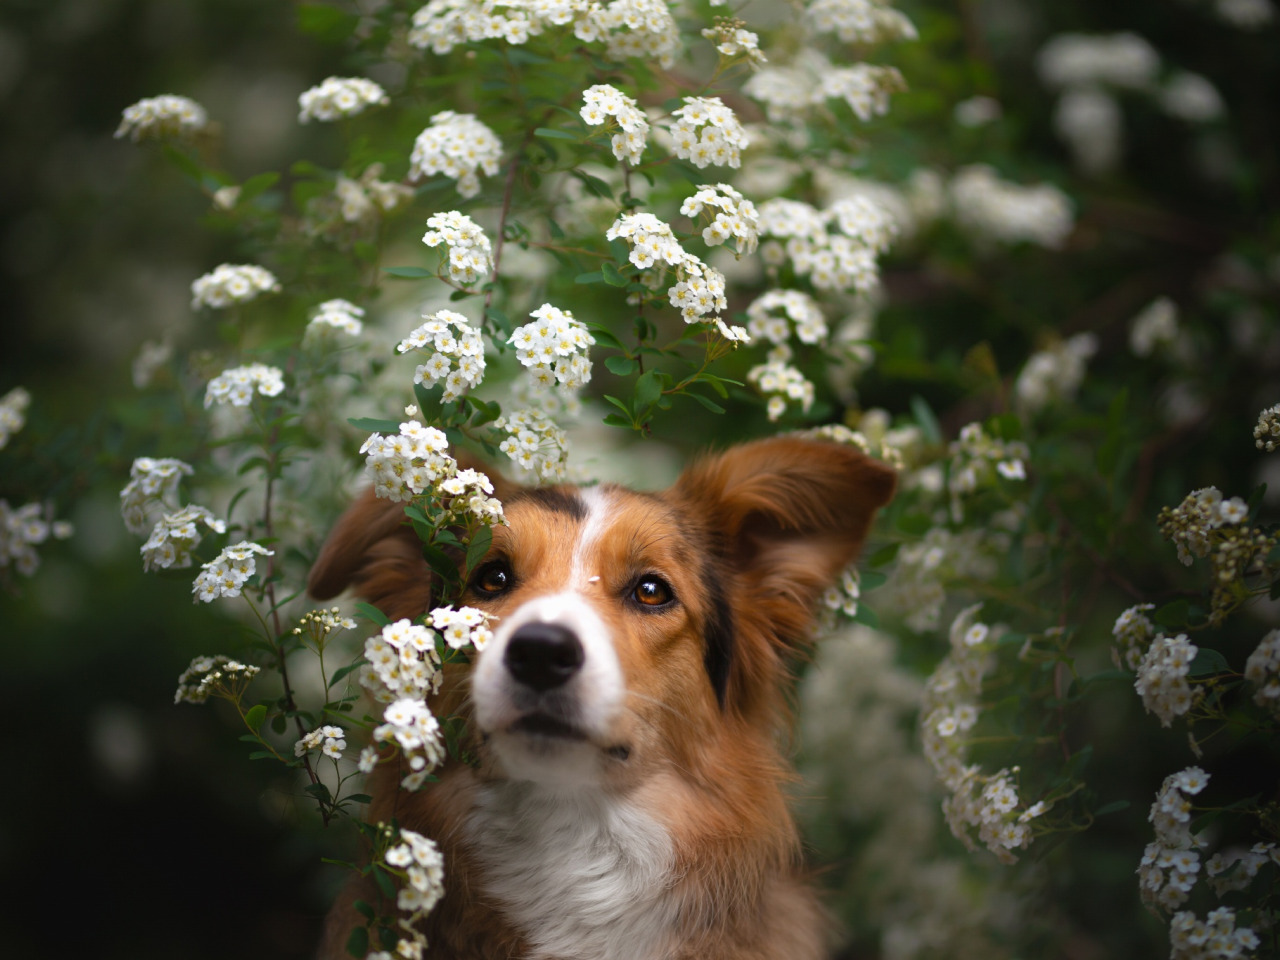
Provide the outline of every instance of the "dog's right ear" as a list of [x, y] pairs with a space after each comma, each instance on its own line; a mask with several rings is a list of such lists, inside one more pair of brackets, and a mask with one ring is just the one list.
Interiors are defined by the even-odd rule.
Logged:
[[422, 555], [421, 541], [408, 523], [402, 503], [377, 498], [370, 487], [346, 510], [328, 536], [311, 571], [308, 582], [308, 593], [317, 600], [328, 600], [352, 586], [356, 594], [375, 606], [393, 620], [416, 617], [431, 609], [433, 581], [430, 569]]

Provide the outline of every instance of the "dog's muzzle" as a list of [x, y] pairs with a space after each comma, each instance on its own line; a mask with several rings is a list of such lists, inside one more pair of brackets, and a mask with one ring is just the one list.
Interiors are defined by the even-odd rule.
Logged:
[[557, 623], [534, 621], [519, 627], [510, 637], [504, 653], [504, 663], [512, 678], [519, 683], [539, 693], [550, 691], [567, 683], [583, 666], [585, 655], [581, 641], [573, 631]]

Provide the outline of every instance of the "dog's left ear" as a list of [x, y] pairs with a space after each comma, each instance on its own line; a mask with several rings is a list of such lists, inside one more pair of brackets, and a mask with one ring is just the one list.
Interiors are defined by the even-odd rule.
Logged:
[[[719, 551], [737, 588], [734, 613], [739, 633], [762, 630], [774, 656], [796, 651], [811, 629], [813, 610], [824, 591], [857, 556], [876, 511], [890, 501], [897, 483], [895, 471], [850, 446], [785, 437], [747, 443], [696, 463], [681, 476], [672, 491], [713, 534], [724, 538]], [[753, 669], [750, 664], [734, 663], [731, 687], [748, 681], [741, 671]]]

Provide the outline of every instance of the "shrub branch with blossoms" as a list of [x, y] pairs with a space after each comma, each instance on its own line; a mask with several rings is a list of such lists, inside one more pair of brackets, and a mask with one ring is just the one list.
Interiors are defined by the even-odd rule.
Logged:
[[[1206, 385], [1186, 333], [1210, 302], [1173, 306], [1174, 289], [1145, 291], [1121, 319], [1051, 324], [1039, 295], [992, 291], [1024, 271], [1037, 289], [1097, 231], [1060, 188], [977, 153], [943, 169], [878, 163], [877, 145], [894, 134], [893, 99], [911, 85], [945, 82], [908, 51], [931, 35], [883, 0], [812, 0], [795, 18], [755, 25], [711, 5], [638, 0], [434, 0], [419, 8], [362, 4], [346, 26], [353, 57], [380, 79], [333, 76], [298, 90], [297, 114], [321, 157], [239, 180], [218, 165], [220, 125], [194, 100], [167, 94], [127, 106], [116, 135], [150, 150], [151, 140], [204, 197], [234, 252], [191, 283], [195, 331], [146, 363], [184, 418], [166, 442], [137, 450], [119, 503], [146, 570], [174, 580], [243, 643], [196, 657], [179, 679], [178, 702], [224, 701], [254, 757], [283, 765], [324, 822], [349, 824], [367, 849], [351, 867], [381, 891], [347, 946], [355, 957], [421, 957], [428, 948], [417, 925], [438, 901], [448, 869], [433, 839], [363, 818], [362, 778], [381, 764], [404, 764], [403, 790], [428, 789], [439, 764], [470, 761], [466, 729], [438, 700], [444, 670], [482, 651], [494, 625], [461, 597], [504, 512], [480, 459], [531, 484], [587, 479], [569, 442], [591, 420], [637, 441], [687, 428], [696, 442], [789, 429], [856, 446], [900, 469], [900, 492], [867, 552], [822, 598], [835, 638], [847, 620], [885, 632], [874, 648], [918, 676], [912, 760], [935, 780], [935, 814], [971, 856], [911, 847], [922, 876], [949, 856], [954, 887], [1051, 899], [1043, 868], [1056, 841], [1083, 842], [1100, 819], [1125, 817], [1126, 793], [1157, 797], [1130, 850], [1137, 875], [1130, 892], [1160, 916], [1175, 957], [1254, 956], [1277, 926], [1275, 778], [1250, 800], [1226, 774], [1265, 748], [1280, 722], [1280, 638], [1248, 618], [1280, 593], [1277, 536], [1263, 493], [1190, 484], [1172, 493], [1151, 465], [1191, 429], [1162, 423], [1126, 392], [1097, 389], [1116, 344], [1131, 344], [1134, 370], [1160, 369], [1192, 393]], [[336, 509], [361, 483], [402, 511], [434, 575], [429, 613], [411, 622], [363, 604], [312, 609], [300, 587]], [[1115, 143], [1080, 147], [1081, 118], [1124, 87], [1188, 121], [1212, 99], [1172, 76], [1161, 86], [1142, 44], [1074, 38], [1045, 45], [1040, 71], [1063, 100], [1053, 125], [1090, 178], [1115, 161]], [[1090, 711], [1099, 703], [1138, 714], [1156, 737], [1172, 729], [1187, 757], [1130, 791], [1094, 771], [1109, 734]], [[930, 956], [963, 941], [980, 957], [1032, 950], [1033, 924], [956, 911], [956, 930], [911, 940], [892, 919], [870, 920], [883, 956]], [[68, 533], [50, 502], [0, 503], [0, 571], [33, 572], [37, 546]], [[934, 321], [894, 304], [948, 283], [977, 301]], [[1274, 455], [1280, 417], [1270, 395], [1249, 412], [1258, 457]], [[19, 389], [0, 399], [0, 450], [22, 431], [31, 397]], [[1000, 106], [982, 101], [955, 115], [958, 125], [995, 122]], [[882, 387], [895, 412], [862, 407]], [[1262, 301], [1260, 281], [1233, 291]], [[863, 882], [841, 905], [855, 915]]]

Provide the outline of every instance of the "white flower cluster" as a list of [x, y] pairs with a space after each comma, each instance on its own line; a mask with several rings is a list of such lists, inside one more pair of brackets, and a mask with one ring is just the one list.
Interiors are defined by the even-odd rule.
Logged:
[[[892, 222], [885, 211], [869, 199], [859, 198], [857, 203], [845, 201], [838, 212], [834, 210], [821, 211], [803, 202], [778, 198], [766, 201], [759, 209], [759, 234], [777, 239], [764, 245], [762, 255], [767, 265], [778, 267], [789, 259], [797, 275], [807, 277], [817, 290], [869, 293], [879, 285], [879, 274], [876, 256], [886, 248]], [[828, 232], [833, 225], [837, 232]]]
[[340, 727], [333, 725], [325, 725], [309, 732], [301, 739], [296, 742], [294, 748], [295, 757], [301, 757], [314, 750], [319, 749], [323, 755], [336, 761], [342, 757], [342, 753], [346, 748], [345, 731]]
[[191, 466], [178, 459], [141, 457], [134, 460], [129, 481], [120, 493], [122, 515], [127, 529], [136, 536], [146, 534], [154, 524], [159, 514], [178, 509], [177, 490], [181, 478], [194, 473]]
[[1221, 95], [1209, 80], [1202, 76], [1188, 71], [1177, 71], [1168, 79], [1158, 95], [1158, 101], [1165, 112], [1174, 117], [1192, 123], [1206, 123], [1220, 118], [1225, 113], [1225, 106]]
[[496, 419], [494, 426], [508, 435], [498, 446], [517, 466], [525, 477], [536, 481], [553, 483], [567, 480], [567, 462], [569, 451], [567, 435], [548, 416], [531, 409], [523, 409]]
[[819, 33], [836, 33], [842, 42], [865, 44], [891, 40], [914, 40], [918, 38], [917, 31], [909, 19], [882, 0], [814, 0], [805, 9], [804, 22], [812, 31]]
[[890, 94], [906, 89], [902, 75], [896, 68], [862, 63], [846, 66], [836, 66], [815, 50], [808, 49], [788, 66], [773, 66], [760, 69], [743, 84], [743, 92], [763, 105], [768, 120], [774, 124], [799, 123], [809, 111], [834, 98], [843, 99], [856, 117], [864, 122], [888, 112]]
[[226, 527], [224, 521], [218, 519], [206, 508], [196, 505], [188, 505], [172, 513], [165, 513], [155, 524], [148, 539], [141, 548], [145, 570], [174, 567], [179, 568], [188, 566], [192, 563], [191, 552], [203, 537], [201, 526], [220, 534], [225, 533]]
[[404, 354], [414, 349], [431, 353], [426, 363], [417, 365], [413, 381], [429, 389], [440, 383], [444, 384], [442, 399], [446, 401], [456, 400], [468, 389], [479, 384], [485, 372], [486, 364], [481, 332], [463, 315], [447, 309], [423, 316], [425, 321], [396, 346], [397, 352]]
[[255, 393], [267, 397], [278, 396], [284, 389], [283, 372], [280, 368], [259, 363], [249, 365], [228, 369], [211, 380], [207, 386], [204, 402], [206, 409], [217, 403], [243, 407], [250, 405]]
[[1016, 440], [1006, 441], [987, 435], [981, 423], [973, 422], [962, 428], [958, 437], [949, 447], [951, 458], [948, 488], [952, 496], [952, 511], [957, 520], [962, 514], [959, 503], [960, 497], [996, 484], [998, 477], [1012, 481], [1026, 480], [1025, 462], [1029, 455], [1027, 444]]
[[766, 339], [775, 344], [785, 344], [793, 333], [800, 342], [812, 345], [824, 343], [828, 335], [828, 328], [819, 304], [809, 295], [797, 290], [769, 290], [749, 305], [746, 312], [748, 319], [747, 329], [751, 337]]
[[22, 430], [26, 422], [26, 411], [30, 404], [31, 399], [30, 394], [25, 388], [15, 387], [7, 393], [0, 400], [0, 449], [4, 448], [8, 443], [11, 437]]
[[403, 619], [384, 627], [381, 632], [366, 639], [363, 653], [367, 663], [360, 669], [359, 680], [378, 702], [387, 704], [403, 699], [425, 700], [427, 696], [438, 692], [442, 681], [441, 662], [436, 646], [436, 633], [425, 627]]
[[589, 125], [595, 126], [603, 124], [608, 117], [613, 117], [621, 131], [611, 136], [611, 148], [615, 157], [634, 165], [639, 163], [646, 145], [650, 127], [643, 111], [639, 109], [635, 100], [625, 95], [610, 85], [599, 84], [586, 89], [583, 94], [584, 105], [580, 111], [581, 118]]
[[1033, 353], [1017, 376], [1014, 386], [1015, 398], [1020, 410], [1031, 416], [1053, 401], [1068, 401], [1073, 398], [1084, 378], [1086, 363], [1097, 350], [1097, 338], [1093, 333], [1083, 332], [1059, 342], [1050, 348]]
[[535, 320], [516, 328], [507, 342], [516, 345], [518, 362], [530, 370], [535, 385], [548, 387], [554, 384], [568, 390], [579, 389], [591, 380], [592, 364], [587, 355], [589, 347], [596, 343], [585, 324], [575, 319], [570, 312], [545, 303], [529, 315]]
[[1280, 714], [1280, 629], [1273, 629], [1264, 636], [1255, 650], [1250, 655], [1245, 665], [1244, 676], [1258, 687], [1254, 697], [1255, 702], [1276, 714]]
[[281, 287], [274, 275], [265, 268], [255, 265], [221, 264], [213, 271], [202, 276], [192, 283], [192, 308], [197, 309], [202, 306], [218, 309], [223, 309], [251, 301], [261, 294], [279, 292]]
[[440, 172], [457, 181], [457, 192], [464, 197], [474, 197], [480, 192], [479, 171], [490, 177], [498, 172], [502, 148], [501, 142], [491, 129], [473, 115], [444, 111], [431, 117], [429, 126], [417, 136], [411, 155], [410, 180], [414, 181]]
[[225, 696], [234, 699], [260, 671], [260, 667], [245, 664], [222, 655], [212, 656], [199, 656], [193, 659], [187, 669], [180, 675], [174, 699], [175, 704], [182, 702], [197, 704], [206, 702], [211, 695]]
[[1280, 846], [1274, 843], [1258, 842], [1246, 851], [1242, 846], [1228, 851], [1215, 853], [1204, 865], [1210, 884], [1218, 896], [1222, 897], [1225, 893], [1247, 889], [1262, 867], [1269, 862], [1280, 867]]
[[445, 745], [439, 723], [423, 699], [408, 697], [392, 701], [383, 712], [384, 723], [373, 729], [373, 740], [377, 743], [396, 743], [412, 771], [401, 780], [401, 787], [411, 791], [420, 789], [432, 771], [445, 761], [446, 754]]
[[395, 959], [390, 953], [377, 952], [369, 954], [369, 960], [420, 960], [425, 941], [416, 928], [419, 921], [432, 910], [444, 894], [444, 859], [436, 844], [431, 840], [411, 830], [400, 828], [400, 844], [389, 847], [385, 855], [386, 865], [405, 879], [407, 885], [401, 888], [397, 897], [397, 908], [410, 915], [400, 922], [412, 940], [401, 939], [397, 946]]
[[152, 98], [145, 98], [124, 109], [121, 122], [114, 135], [118, 138], [128, 135], [136, 142], [142, 139], [191, 136], [207, 127], [207, 113], [201, 105], [186, 97], [169, 94], [165, 94]]
[[830, 610], [841, 612], [846, 616], [851, 618], [856, 616], [860, 597], [860, 582], [858, 569], [853, 565], [842, 572], [839, 582], [825, 590], [822, 599], [824, 606]]
[[469, 647], [481, 652], [493, 637], [489, 624], [496, 618], [474, 607], [462, 606], [456, 610], [450, 605], [433, 609], [429, 615], [430, 624], [436, 629], [451, 648], [461, 650]]
[[1276, 10], [1270, 0], [1215, 0], [1214, 6], [1217, 16], [1225, 22], [1240, 29], [1252, 31], [1262, 29], [1276, 17]]
[[446, 452], [447, 440], [443, 432], [433, 427], [425, 427], [414, 419], [400, 424], [398, 434], [389, 436], [373, 433], [362, 445], [359, 452], [366, 455], [366, 463], [372, 475], [376, 496], [397, 501], [405, 501], [422, 494], [435, 483], [451, 474], [457, 464]]
[[1256, 448], [1267, 452], [1273, 452], [1280, 447], [1280, 403], [1260, 412], [1253, 434]]
[[1109, 35], [1090, 35], [1067, 33], [1054, 36], [1037, 54], [1037, 70], [1047, 86], [1063, 88], [1102, 84], [1133, 89], [1145, 89], [1154, 82], [1160, 66], [1160, 56], [1144, 38], [1132, 33], [1120, 33]]
[[1214, 485], [1191, 492], [1176, 508], [1162, 510], [1158, 522], [1164, 536], [1175, 543], [1179, 560], [1185, 565], [1191, 565], [1194, 557], [1204, 558], [1210, 554], [1214, 547], [1212, 532], [1226, 526], [1242, 524], [1248, 517], [1248, 506], [1239, 496], [1223, 500], [1221, 492]]
[[463, 287], [472, 287], [487, 280], [493, 270], [491, 244], [481, 228], [468, 216], [455, 210], [431, 216], [427, 222], [428, 230], [423, 237], [423, 243], [433, 248], [443, 243], [448, 250], [449, 274], [451, 281]]
[[1144, 612], [1155, 608], [1153, 603], [1137, 604], [1124, 611], [1117, 619], [1113, 627], [1113, 633], [1117, 646], [1112, 652], [1119, 668], [1122, 659], [1123, 663], [1128, 669], [1136, 671], [1139, 667], [1151, 641], [1157, 634], [1156, 627]]
[[954, 215], [958, 223], [978, 237], [1005, 243], [1030, 242], [1052, 249], [1060, 248], [1074, 227], [1074, 215], [1071, 202], [1061, 190], [1049, 184], [1023, 186], [1001, 179], [991, 167], [979, 164], [963, 167], [951, 180], [949, 190]]
[[744, 28], [742, 21], [718, 16], [714, 26], [702, 30], [701, 35], [715, 43], [717, 51], [724, 57], [732, 58], [745, 57], [749, 65], [756, 66], [766, 63], [767, 59], [759, 48], [759, 39], [757, 34]]
[[943, 810], [952, 833], [971, 851], [976, 849], [975, 837], [1005, 864], [1017, 861], [1013, 851], [1028, 846], [1032, 836], [1030, 822], [1049, 809], [1043, 801], [1022, 808], [1013, 777], [1018, 768], [1003, 769], [990, 776], [983, 774], [978, 766], [968, 764], [969, 743], [966, 735], [977, 724], [983, 677], [995, 666], [994, 651], [1001, 631], [976, 620], [980, 604], [960, 611], [949, 630], [950, 651], [926, 682], [921, 727], [924, 752], [940, 781], [950, 793], [943, 801]]
[[1150, 811], [1149, 818], [1154, 827], [1156, 839], [1146, 847], [1138, 871], [1140, 892], [1143, 902], [1154, 909], [1174, 910], [1187, 900], [1200, 868], [1200, 854], [1196, 851], [1206, 844], [1200, 837], [1192, 835], [1190, 827], [1192, 805], [1188, 797], [1201, 793], [1210, 778], [1199, 767], [1190, 767], [1165, 778]]
[[320, 84], [305, 91], [299, 97], [299, 123], [306, 123], [313, 119], [328, 122], [355, 116], [363, 112], [367, 107], [389, 104], [389, 99], [382, 87], [375, 82], [364, 78], [329, 77]]
[[554, 26], [572, 24], [575, 37], [584, 42], [606, 42], [608, 58], [616, 62], [631, 56], [657, 60], [664, 67], [671, 67], [680, 44], [678, 29], [667, 4], [661, 0], [613, 0], [607, 4], [596, 0], [433, 0], [415, 13], [408, 39], [411, 45], [444, 55], [459, 44], [487, 39], [499, 39], [518, 45]]
[[721, 183], [713, 186], [701, 185], [695, 194], [685, 200], [680, 209], [682, 215], [693, 218], [704, 214], [712, 219], [702, 232], [703, 240], [710, 246], [724, 244], [732, 238], [738, 255], [753, 253], [758, 246], [759, 214], [754, 204], [731, 186]]
[[803, 436], [855, 446], [864, 453], [881, 460], [898, 470], [902, 470], [909, 454], [920, 445], [921, 439], [918, 428], [913, 426], [900, 428], [881, 427], [878, 414], [884, 414], [887, 422], [887, 412], [876, 408], [863, 414], [857, 431], [843, 424], [827, 424], [802, 432]]
[[767, 400], [766, 412], [770, 421], [776, 421], [785, 413], [789, 400], [798, 402], [805, 413], [811, 408], [815, 394], [815, 387], [798, 369], [790, 364], [794, 354], [785, 343], [780, 343], [769, 351], [764, 364], [754, 366], [747, 372], [747, 379]]
[[741, 164], [741, 151], [750, 143], [747, 133], [732, 110], [716, 97], [684, 97], [682, 106], [671, 112], [677, 121], [670, 126], [671, 149], [676, 157], [689, 160], [700, 170], [710, 165], [738, 168]]
[[357, 625], [353, 619], [340, 615], [340, 608], [335, 606], [329, 609], [311, 610], [298, 620], [298, 626], [291, 631], [294, 635], [310, 639], [317, 649], [322, 649], [325, 645], [329, 634], [338, 630], [354, 629]]
[[677, 282], [668, 289], [669, 303], [680, 310], [685, 323], [714, 321], [720, 333], [733, 342], [747, 339], [745, 330], [725, 324], [716, 313], [727, 308], [724, 275], [682, 248], [668, 224], [649, 213], [621, 214], [606, 232], [606, 239], [622, 239], [630, 246], [629, 261], [640, 269], [656, 268], [656, 283], [660, 283], [667, 265], [676, 269]]
[[244, 585], [256, 572], [256, 556], [272, 556], [274, 552], [252, 541], [241, 541], [222, 550], [214, 560], [202, 565], [202, 570], [193, 583], [194, 600], [208, 602], [221, 597], [232, 598], [239, 596]]
[[1194, 704], [1196, 699], [1187, 678], [1191, 664], [1199, 650], [1183, 633], [1171, 638], [1160, 633], [1152, 641], [1136, 670], [1135, 689], [1142, 698], [1145, 709], [1159, 718], [1163, 727], [1169, 727], [1176, 716], [1184, 715]]
[[1169, 298], [1163, 296], [1156, 299], [1140, 312], [1131, 322], [1129, 336], [1130, 347], [1135, 355], [1141, 357], [1148, 357], [1161, 345], [1172, 345], [1176, 340], [1178, 329], [1177, 317], [1178, 313], [1176, 304]]
[[[937, 630], [947, 594], [944, 584], [960, 578], [984, 579], [995, 575], [995, 557], [1003, 532], [993, 527], [966, 529], [955, 533], [944, 526], [931, 527], [919, 541], [905, 544], [899, 551], [893, 577], [878, 592], [878, 604], [901, 615], [910, 629], [920, 633]], [[940, 489], [942, 480], [931, 472], [918, 471], [926, 477], [935, 478]]]
[[68, 539], [74, 532], [72, 525], [66, 521], [48, 522], [44, 505], [37, 502], [31, 502], [15, 509], [4, 499], [0, 499], [0, 571], [6, 570], [11, 564], [22, 576], [33, 576], [39, 565], [39, 558], [34, 548], [48, 540], [51, 534], [55, 539]]
[[366, 311], [343, 299], [334, 299], [320, 303], [308, 324], [306, 336], [322, 336], [331, 331], [341, 331], [351, 336], [359, 336], [363, 328], [362, 320]]
[[1236, 914], [1231, 908], [1221, 907], [1211, 911], [1203, 922], [1191, 911], [1183, 911], [1174, 915], [1170, 922], [1171, 960], [1234, 960], [1248, 956], [1259, 946], [1260, 940], [1250, 927], [1236, 927]]
[[357, 181], [340, 174], [337, 178], [334, 192], [339, 204], [342, 218], [350, 224], [371, 220], [379, 213], [388, 213], [411, 201], [414, 195], [413, 189], [405, 184], [379, 179], [384, 169], [382, 164], [377, 163], [369, 165]]

